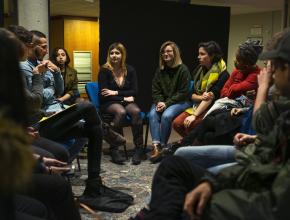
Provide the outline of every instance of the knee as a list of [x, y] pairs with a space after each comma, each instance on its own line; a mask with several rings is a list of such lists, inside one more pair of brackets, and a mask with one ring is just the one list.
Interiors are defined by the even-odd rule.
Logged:
[[89, 113], [93, 111], [96, 111], [96, 109], [94, 105], [92, 103], [88, 102], [79, 102], [81, 103], [77, 103], [77, 107], [78, 109], [83, 111], [85, 112], [89, 112]]
[[174, 117], [172, 114], [169, 114], [165, 112], [162, 114], [161, 121], [172, 122], [172, 121]]
[[175, 130], [179, 130], [178, 129], [183, 127], [183, 121], [181, 120], [178, 119], [180, 118], [175, 118], [173, 121], [172, 125]]
[[187, 153], [186, 148], [182, 147], [180, 148], [178, 148], [174, 154], [175, 156], [184, 157], [185, 157], [185, 156]]
[[116, 111], [115, 116], [117, 118], [124, 118], [126, 115], [126, 110], [124, 109], [118, 109], [120, 110]]

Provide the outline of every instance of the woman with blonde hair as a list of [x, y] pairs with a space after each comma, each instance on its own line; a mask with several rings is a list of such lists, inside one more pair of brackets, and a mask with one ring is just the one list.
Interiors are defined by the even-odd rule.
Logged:
[[152, 154], [150, 159], [152, 163], [158, 162], [161, 158], [161, 153], [162, 147], [166, 145], [171, 132], [171, 123], [174, 118], [190, 106], [189, 101], [189, 91], [190, 73], [187, 67], [182, 62], [178, 46], [173, 41], [167, 41], [161, 45], [159, 56], [159, 66], [155, 73], [152, 84], [152, 90], [153, 104], [150, 111], [149, 116], [150, 130], [152, 138], [152, 143], [153, 147]]
[[[135, 143], [135, 151], [132, 160], [132, 164], [136, 165], [141, 163], [141, 159], [146, 159], [143, 146], [143, 123], [140, 114], [140, 109], [135, 102], [138, 88], [136, 70], [131, 66], [126, 64], [126, 49], [123, 44], [117, 42], [110, 45], [108, 50], [106, 63], [102, 67], [99, 73], [98, 80], [100, 88], [101, 111], [104, 113], [108, 113], [114, 115], [113, 124], [114, 130], [121, 134], [123, 133], [122, 130], [127, 114], [132, 118], [131, 126], [132, 130], [134, 145]], [[110, 145], [110, 154], [114, 163], [121, 164], [125, 161], [125, 158], [119, 153], [118, 146]]]

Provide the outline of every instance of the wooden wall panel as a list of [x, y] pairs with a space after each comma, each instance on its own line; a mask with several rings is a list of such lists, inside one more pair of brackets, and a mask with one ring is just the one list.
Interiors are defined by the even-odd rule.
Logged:
[[64, 46], [67, 50], [71, 59], [71, 64], [73, 67], [73, 52], [74, 50], [78, 51], [82, 51], [87, 50], [92, 51], [92, 69], [93, 73], [92, 77], [92, 81], [97, 81], [97, 76], [99, 69], [99, 22], [97, 21], [81, 19], [80, 20], [74, 19], [64, 19]]
[[49, 41], [50, 53], [54, 48], [59, 47], [63, 47], [64, 45], [64, 22], [63, 18], [52, 18], [50, 21], [50, 31], [49, 35], [50, 35], [49, 40], [50, 42]]

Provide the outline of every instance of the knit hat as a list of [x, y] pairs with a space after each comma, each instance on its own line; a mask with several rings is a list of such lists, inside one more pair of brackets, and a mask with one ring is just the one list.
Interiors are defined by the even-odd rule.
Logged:
[[239, 45], [239, 55], [244, 58], [247, 62], [247, 63], [251, 65], [255, 65], [258, 59], [260, 53], [262, 52], [263, 46], [262, 46], [260, 41], [254, 40], [247, 40], [247, 41]]
[[275, 49], [265, 52], [264, 52], [260, 55], [259, 59], [264, 60], [268, 60], [275, 59], [279, 58], [284, 60], [288, 62], [290, 62], [290, 31], [287, 31], [285, 35], [283, 36]]

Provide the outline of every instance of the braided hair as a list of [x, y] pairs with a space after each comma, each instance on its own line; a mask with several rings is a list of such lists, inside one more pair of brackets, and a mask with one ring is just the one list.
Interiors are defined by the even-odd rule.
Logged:
[[258, 59], [260, 53], [262, 52], [263, 48], [260, 41], [256, 40], [247, 40], [247, 41], [239, 45], [238, 50], [239, 57], [247, 64], [253, 66], [251, 65], [255, 65]]

